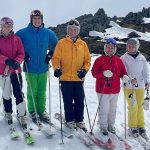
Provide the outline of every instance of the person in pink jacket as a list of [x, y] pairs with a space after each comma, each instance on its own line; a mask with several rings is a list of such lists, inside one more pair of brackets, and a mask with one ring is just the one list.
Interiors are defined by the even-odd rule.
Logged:
[[12, 109], [12, 100], [11, 96], [13, 90], [13, 94], [16, 100], [17, 112], [17, 118], [20, 123], [22, 126], [27, 127], [26, 120], [26, 106], [25, 102], [23, 98], [22, 87], [22, 82], [21, 69], [20, 65], [22, 62], [24, 58], [24, 49], [21, 41], [18, 36], [15, 35], [13, 31], [13, 21], [11, 18], [5, 17], [0, 20], [1, 29], [0, 34], [0, 85], [2, 92], [1, 101], [3, 100], [4, 109], [5, 113], [5, 119], [10, 126], [13, 122], [12, 115], [13, 110]]
[[117, 48], [117, 44], [116, 40], [112, 38], [108, 38], [106, 41], [106, 43], [104, 46], [104, 55], [101, 56], [96, 59], [93, 66], [92, 70], [92, 74], [95, 79], [96, 77], [96, 91], [98, 96], [99, 104], [99, 119], [100, 129], [103, 135], [108, 135], [108, 131], [112, 133], [115, 133], [115, 129], [114, 124], [115, 124], [116, 112], [118, 96], [120, 91], [120, 78], [124, 78], [123, 79], [124, 82], [128, 82], [129, 78], [127, 75], [127, 73], [124, 65], [121, 59], [117, 56], [115, 56], [115, 53]]

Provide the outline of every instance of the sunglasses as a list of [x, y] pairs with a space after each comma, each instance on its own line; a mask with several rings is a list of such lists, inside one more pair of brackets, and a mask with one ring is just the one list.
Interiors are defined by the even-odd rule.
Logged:
[[80, 26], [79, 22], [75, 20], [71, 20], [68, 24], [69, 25], [73, 25]]

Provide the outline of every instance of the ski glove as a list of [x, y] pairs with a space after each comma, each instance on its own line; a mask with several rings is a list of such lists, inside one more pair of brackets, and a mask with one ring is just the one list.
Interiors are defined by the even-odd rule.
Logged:
[[103, 73], [103, 75], [107, 78], [109, 78], [113, 76], [113, 75], [112, 71], [108, 70], [105, 70]]
[[82, 69], [77, 72], [78, 77], [82, 80], [82, 78], [84, 78], [87, 72], [85, 69]]
[[58, 78], [62, 75], [62, 70], [59, 68], [54, 71], [54, 75], [57, 79]]
[[52, 58], [52, 54], [50, 52], [50, 50], [46, 56], [45, 61], [46, 64], [49, 64], [50, 59]]
[[9, 66], [15, 70], [17, 70], [20, 66], [20, 64], [16, 61], [12, 59], [6, 59], [5, 64]]
[[30, 57], [28, 53], [26, 52], [25, 51], [25, 56], [24, 61], [27, 62], [29, 61]]
[[129, 83], [130, 82], [130, 78], [126, 75], [124, 75], [122, 79], [123, 83]]

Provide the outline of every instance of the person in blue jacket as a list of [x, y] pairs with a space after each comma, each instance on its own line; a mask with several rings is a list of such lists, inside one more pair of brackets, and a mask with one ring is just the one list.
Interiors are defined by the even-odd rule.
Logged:
[[[40, 10], [33, 10], [30, 15], [30, 22], [28, 26], [27, 27], [20, 30], [16, 33], [21, 39], [25, 50], [25, 55], [24, 64], [23, 68], [25, 73], [27, 84], [27, 90], [28, 110], [29, 112], [33, 122], [38, 123], [36, 122], [40, 120], [45, 122], [49, 122], [49, 117], [45, 109], [46, 103], [46, 92], [47, 74], [49, 62], [52, 57], [54, 50], [58, 40], [54, 32], [51, 30], [44, 27], [43, 19], [43, 15]], [[36, 116], [36, 111], [37, 111], [38, 116], [37, 114]], [[49, 50], [48, 52], [47, 54], [47, 50]], [[33, 92], [33, 97], [32, 95]], [[35, 108], [34, 106], [35, 103]], [[36, 106], [36, 110], [35, 109]]]

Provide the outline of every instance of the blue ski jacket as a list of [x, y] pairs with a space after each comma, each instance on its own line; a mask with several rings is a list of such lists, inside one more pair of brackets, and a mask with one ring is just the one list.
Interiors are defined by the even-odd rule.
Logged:
[[[35, 73], [37, 74], [46, 72], [48, 70], [48, 66], [45, 62], [45, 60], [47, 53], [48, 48], [50, 47], [50, 53], [53, 54], [54, 50], [58, 40], [55, 34], [52, 30], [48, 29], [43, 26], [42, 26], [38, 28], [34, 27], [30, 22], [29, 25], [27, 27], [20, 30], [16, 33], [21, 39], [24, 47], [25, 52], [27, 52], [28, 53], [30, 58], [27, 64], [29, 73]], [[26, 68], [24, 64], [23, 71], [26, 72]]]

